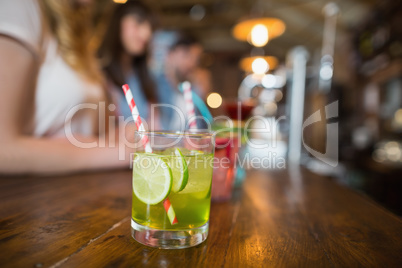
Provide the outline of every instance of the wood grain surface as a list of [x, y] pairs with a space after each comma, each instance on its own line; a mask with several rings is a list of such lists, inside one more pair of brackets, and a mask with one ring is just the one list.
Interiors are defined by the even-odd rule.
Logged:
[[248, 174], [242, 189], [237, 189], [230, 201], [212, 204], [210, 219], [210, 232], [207, 241], [193, 248], [178, 250], [161, 250], [143, 246], [132, 239], [130, 233], [131, 193], [131, 171], [119, 171], [73, 175], [61, 177], [0, 177], [0, 267], [212, 267], [402, 267], [402, 223], [401, 219], [387, 211], [364, 196], [336, 184], [329, 179], [316, 175], [304, 170], [295, 169], [273, 172], [253, 171]]

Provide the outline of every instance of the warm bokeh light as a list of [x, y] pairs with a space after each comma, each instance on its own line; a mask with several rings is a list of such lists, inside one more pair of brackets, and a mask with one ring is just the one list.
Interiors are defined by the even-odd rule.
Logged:
[[267, 62], [262, 58], [257, 58], [253, 61], [252, 66], [252, 71], [256, 74], [263, 74], [267, 72], [269, 68], [269, 66]]
[[372, 156], [375, 161], [380, 163], [385, 161], [386, 159], [386, 154], [384, 150], [382, 149], [377, 149], [373, 152]]
[[272, 115], [276, 113], [277, 109], [277, 104], [274, 102], [268, 102], [264, 104], [264, 108], [266, 112], [267, 115]]
[[256, 58], [262, 58], [268, 63], [269, 67], [270, 70], [274, 70], [277, 66], [278, 64], [278, 60], [276, 57], [270, 56], [266, 56], [262, 57], [248, 57], [242, 58], [240, 62], [239, 63], [240, 68], [246, 72], [252, 72], [252, 64]]
[[397, 142], [393, 141], [390, 141], [386, 143], [384, 147], [386, 151], [391, 150], [391, 152], [394, 148], [398, 148], [398, 146], [399, 146]]
[[250, 41], [252, 45], [256, 46], [257, 47], [261, 47], [265, 46], [268, 42], [268, 30], [266, 26], [262, 24], [257, 24], [252, 28]]
[[113, 0], [114, 2], [119, 4], [123, 4], [127, 2], [127, 0]]
[[213, 108], [217, 108], [221, 106], [222, 102], [222, 98], [220, 94], [213, 92], [215, 93], [210, 93], [207, 98], [207, 103], [209, 107]]
[[402, 109], [398, 109], [395, 113], [394, 118], [395, 121], [398, 125], [402, 125]]
[[276, 90], [275, 93], [276, 93], [275, 96], [275, 101], [278, 102], [281, 100], [282, 100], [283, 96], [283, 94], [281, 90]]
[[256, 18], [252, 19], [244, 20], [240, 22], [235, 25], [232, 31], [233, 36], [237, 39], [241, 41], [248, 41], [248, 40], [253, 29], [256, 25], [264, 25], [267, 30], [269, 37], [269, 41], [283, 34], [286, 27], [283, 21], [279, 19], [275, 18], [269, 18], [263, 17], [265, 18]]

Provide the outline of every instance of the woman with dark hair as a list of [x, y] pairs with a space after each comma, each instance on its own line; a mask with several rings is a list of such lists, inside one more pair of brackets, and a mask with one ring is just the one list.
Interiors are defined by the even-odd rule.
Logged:
[[112, 16], [109, 28], [106, 33], [105, 39], [100, 49], [100, 55], [103, 66], [109, 82], [109, 87], [112, 100], [117, 106], [117, 113], [127, 118], [131, 117], [131, 113], [129, 108], [125, 101], [121, 86], [126, 83], [129, 85], [140, 114], [144, 119], [148, 119], [150, 103], [156, 102], [155, 89], [147, 65], [147, 47], [152, 35], [153, 18], [150, 9], [140, 1], [129, 1], [124, 4], [118, 4]]

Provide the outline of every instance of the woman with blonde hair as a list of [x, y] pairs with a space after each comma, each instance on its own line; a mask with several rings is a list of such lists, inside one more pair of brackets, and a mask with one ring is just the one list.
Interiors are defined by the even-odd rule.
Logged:
[[106, 120], [109, 111], [114, 109], [107, 105], [103, 79], [95, 58], [97, 44], [92, 25], [94, 6], [100, 1], [82, 0], [24, 0], [14, 1], [1, 0], [0, 5], [0, 157], [0, 173], [16, 174], [25, 173], [60, 173], [120, 167], [127, 167], [129, 162], [128, 156], [122, 160], [121, 146], [115, 144], [115, 139], [107, 135], [108, 124]]

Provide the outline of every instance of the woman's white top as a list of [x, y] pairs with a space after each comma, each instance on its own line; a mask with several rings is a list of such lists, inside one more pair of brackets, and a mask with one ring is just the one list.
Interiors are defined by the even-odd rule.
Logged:
[[[21, 43], [32, 52], [39, 65], [38, 76], [36, 80], [35, 89], [34, 111], [33, 122], [25, 122], [32, 125], [30, 132], [35, 136], [42, 136], [63, 137], [69, 133], [87, 136], [94, 135], [100, 132], [98, 128], [99, 122], [99, 107], [105, 105], [105, 94], [101, 85], [89, 82], [66, 63], [58, 51], [57, 42], [46, 29], [37, 0], [0, 0], [0, 35], [7, 36]], [[27, 118], [33, 117], [28, 114]]]

